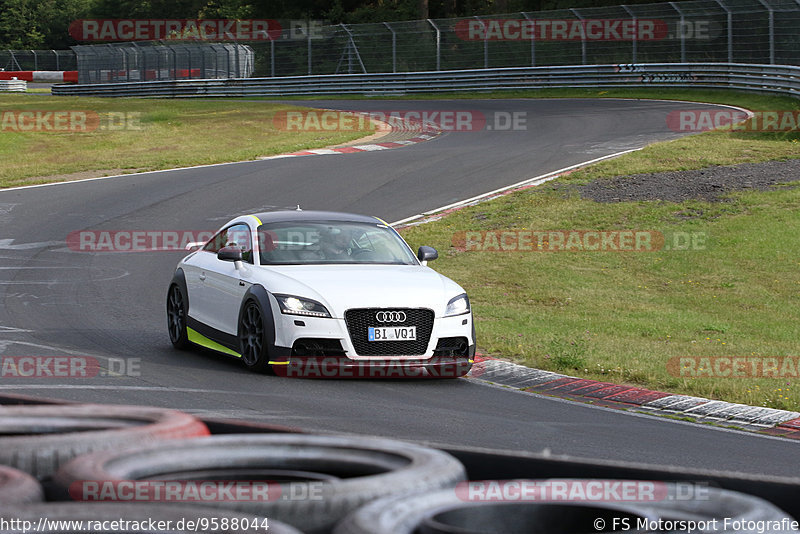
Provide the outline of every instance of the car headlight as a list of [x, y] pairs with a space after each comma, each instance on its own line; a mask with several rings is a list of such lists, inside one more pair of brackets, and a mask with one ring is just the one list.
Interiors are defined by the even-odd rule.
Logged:
[[468, 297], [466, 293], [464, 293], [455, 297], [448, 302], [445, 313], [445, 317], [454, 316], [465, 314], [470, 312], [470, 306]]
[[274, 294], [277, 300], [283, 314], [330, 318], [331, 316], [327, 309], [320, 303], [310, 299], [289, 295], [284, 295]]

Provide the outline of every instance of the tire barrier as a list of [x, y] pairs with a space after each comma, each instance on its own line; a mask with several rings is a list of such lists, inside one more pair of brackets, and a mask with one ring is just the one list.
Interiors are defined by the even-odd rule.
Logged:
[[222, 499], [212, 497], [202, 503], [276, 519], [307, 532], [328, 532], [341, 518], [365, 503], [387, 495], [412, 492], [417, 493], [452, 487], [465, 479], [465, 470], [461, 463], [447, 453], [413, 444], [379, 438], [299, 435], [241, 434], [172, 441], [119, 451], [103, 451], [79, 457], [64, 465], [52, 479], [60, 496], [75, 499], [88, 499], [85, 489], [89, 486], [96, 493], [98, 483], [105, 485], [113, 495], [109, 500], [119, 499], [114, 488], [131, 487], [131, 481], [139, 481], [136, 487], [150, 496], [155, 485], [177, 481], [187, 486], [195, 486], [208, 481], [237, 481], [242, 486], [271, 480], [266, 498]]
[[79, 405], [0, 406], [0, 463], [17, 468], [41, 480], [53, 474], [59, 466], [77, 456], [98, 450], [134, 446], [143, 446], [159, 440], [209, 435], [208, 429], [202, 422], [190, 415], [178, 411], [144, 407], [77, 404]]
[[[690, 531], [713, 532], [734, 532], [753, 531], [751, 525], [773, 525], [757, 532], [775, 533], [785, 531], [779, 526], [789, 515], [762, 499], [733, 491], [687, 484], [662, 483], [647, 481], [626, 481], [630, 483], [656, 485], [662, 490], [656, 493], [664, 499], [656, 502], [618, 502], [589, 500], [548, 502], [536, 499], [503, 502], [498, 500], [470, 500], [466, 491], [442, 490], [420, 494], [386, 497], [368, 504], [351, 514], [336, 526], [333, 534], [474, 534], [486, 534], [516, 532], [546, 532], [550, 534], [567, 534], [593, 532], [645, 532]], [[593, 482], [612, 483], [617, 481], [559, 479], [571, 485], [586, 485]], [[524, 480], [512, 482], [533, 487], [555, 482], [548, 480]], [[684, 500], [676, 498], [690, 486], [698, 490], [693, 498]], [[484, 481], [485, 484], [503, 484], [509, 481]], [[690, 520], [697, 528], [691, 529]]]
[[[0, 505], [0, 534], [25, 534], [34, 531], [38, 534], [101, 532], [105, 534], [177, 534], [192, 532], [212, 532], [216, 534], [264, 533], [275, 534], [301, 534], [299, 530], [274, 520], [235, 512], [230, 512], [184, 505], [144, 503], [42, 503], [10, 508]], [[94, 526], [100, 528], [86, 528]]]
[[37, 480], [28, 474], [10, 467], [0, 465], [0, 503], [5, 504], [11, 504], [34, 503], [44, 501], [44, 494], [43, 489]]

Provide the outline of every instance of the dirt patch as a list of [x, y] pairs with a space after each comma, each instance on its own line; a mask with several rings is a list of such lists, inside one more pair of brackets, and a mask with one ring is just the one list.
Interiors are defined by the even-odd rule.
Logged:
[[692, 199], [700, 199], [708, 201], [721, 201], [724, 194], [734, 191], [745, 190], [767, 190], [779, 184], [800, 181], [800, 158], [791, 160], [741, 164], [733, 166], [716, 166], [699, 170], [662, 172], [650, 174], [633, 175], [595, 181], [578, 188], [582, 197], [599, 202], [614, 202], [660, 200], [676, 202]]

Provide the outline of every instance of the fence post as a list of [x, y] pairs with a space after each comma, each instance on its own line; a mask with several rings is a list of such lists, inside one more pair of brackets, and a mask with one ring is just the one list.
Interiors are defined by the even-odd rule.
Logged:
[[774, 16], [774, 11], [770, 5], [763, 0], [758, 1], [768, 10], [769, 24], [769, 46], [770, 64], [775, 64], [775, 39]]
[[271, 72], [271, 76], [275, 78], [275, 39], [271, 39], [270, 42], [270, 54]]
[[488, 67], [488, 35], [486, 23], [477, 16], [473, 16], [473, 18], [481, 22], [484, 32], [484, 36], [483, 40], [484, 44], [483, 48], [484, 56], [484, 68], [487, 69]]
[[[532, 67], [536, 66], [535, 42], [536, 40], [535, 24], [532, 24], [533, 26], [531, 34], [532, 35], [531, 40], [531, 65]], [[532, 19], [528, 16], [527, 12], [521, 12], [527, 21], [532, 21]]]
[[686, 63], [686, 51], [685, 28], [685, 17], [684, 13], [680, 10], [678, 6], [674, 1], [670, 1], [669, 3], [672, 8], [679, 14], [680, 18], [680, 36], [681, 58], [681, 63]]
[[440, 56], [441, 36], [440, 30], [431, 18], [426, 20], [432, 25], [436, 32], [436, 69], [437, 71], [441, 70]]
[[306, 24], [307, 31], [306, 29], [307, 37], [307, 73], [309, 76], [312, 75], [312, 48], [311, 33], [308, 29], [308, 20]]
[[[581, 34], [581, 64], [586, 66], [587, 62], [586, 36], [585, 32], [586, 28], [584, 25]], [[581, 23], [584, 19], [578, 12], [575, 8], [570, 8], [569, 10]]]
[[[637, 34], [632, 40], [632, 63], [636, 63], [638, 54], [638, 31]], [[625, 5], [620, 5], [631, 17], [633, 21], [635, 27], [637, 27], [637, 20], [636, 16], [629, 7]]]
[[[12, 70], [16, 70], [20, 71], [23, 70], [14, 54], [14, 51], [10, 50], [9, 51], [11, 58]], [[13, 65], [16, 65], [16, 68], [13, 67]]]
[[396, 33], [391, 27], [388, 22], [382, 22], [389, 30], [392, 34], [392, 72], [396, 74]]
[[235, 72], [233, 78], [239, 78], [241, 70], [240, 69], [240, 64], [239, 47], [238, 42], [235, 38], [234, 41], [235, 66], [236, 71]]
[[733, 13], [728, 7], [723, 4], [721, 0], [715, 0], [720, 7], [727, 13], [727, 23], [728, 45], [728, 63], [733, 63], [733, 31], [732, 24], [733, 20], [732, 17]]
[[[147, 49], [141, 48], [143, 49], [138, 50], [138, 55], [141, 59], [140, 72], [142, 73], [141, 80], [147, 80]], [[158, 79], [158, 74], [156, 71], [156, 79]]]

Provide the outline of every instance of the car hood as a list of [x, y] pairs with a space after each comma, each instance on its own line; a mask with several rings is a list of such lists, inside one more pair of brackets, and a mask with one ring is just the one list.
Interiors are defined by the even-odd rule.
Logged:
[[255, 282], [262, 283], [270, 292], [295, 295], [321, 301], [335, 317], [342, 318], [346, 309], [374, 307], [378, 308], [421, 307], [433, 309], [436, 316], [442, 316], [450, 299], [465, 292], [460, 286], [448, 278], [425, 266], [417, 265], [350, 265], [309, 265], [271, 266], [255, 269]]

